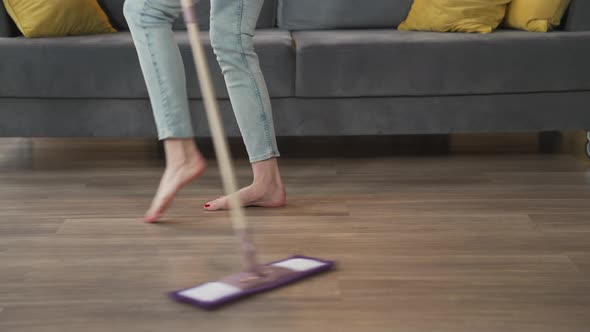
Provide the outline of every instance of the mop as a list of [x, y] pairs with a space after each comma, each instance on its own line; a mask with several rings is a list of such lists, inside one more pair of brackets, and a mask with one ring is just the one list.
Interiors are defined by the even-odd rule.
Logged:
[[204, 309], [214, 309], [220, 306], [239, 299], [287, 285], [313, 275], [330, 270], [334, 267], [335, 262], [300, 255], [296, 255], [277, 261], [260, 265], [257, 260], [256, 249], [249, 231], [243, 209], [237, 194], [237, 183], [226, 139], [219, 114], [217, 102], [205, 54], [200, 38], [195, 5], [192, 0], [181, 0], [184, 17], [194, 58], [207, 116], [213, 139], [215, 151], [225, 192], [228, 197], [232, 223], [242, 256], [243, 271], [222, 278], [217, 281], [203, 283], [196, 286], [169, 293], [170, 297], [177, 301], [191, 304]]

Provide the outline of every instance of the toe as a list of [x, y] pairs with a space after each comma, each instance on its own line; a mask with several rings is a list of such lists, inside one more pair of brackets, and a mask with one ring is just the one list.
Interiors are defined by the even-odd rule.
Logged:
[[205, 210], [211, 211], [215, 211], [223, 209], [224, 203], [223, 197], [218, 197], [218, 198], [205, 204], [204, 207]]
[[217, 200], [218, 199], [211, 201], [205, 204], [204, 207], [205, 210], [214, 210], [213, 205], [214, 207], [214, 204]]
[[144, 217], [144, 222], [149, 223], [154, 223], [158, 221], [160, 217], [160, 214], [154, 213], [156, 214], [146, 214]]

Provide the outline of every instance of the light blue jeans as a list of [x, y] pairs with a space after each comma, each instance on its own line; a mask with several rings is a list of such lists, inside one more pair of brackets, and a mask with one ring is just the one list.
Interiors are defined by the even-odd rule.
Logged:
[[[223, 73], [233, 109], [251, 162], [256, 162], [279, 156], [274, 130], [270, 99], [267, 88], [253, 44], [253, 37], [256, 25], [264, 0], [211, 0], [210, 27], [209, 32], [213, 49]], [[138, 54], [141, 67], [147, 87], [160, 140], [168, 138], [185, 138], [194, 136], [190, 118], [184, 65], [171, 25], [181, 12], [180, 0], [125, 0], [124, 13]]]

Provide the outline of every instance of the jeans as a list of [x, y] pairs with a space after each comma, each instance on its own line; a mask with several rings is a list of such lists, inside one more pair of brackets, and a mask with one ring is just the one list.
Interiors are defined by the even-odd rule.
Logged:
[[[274, 129], [270, 99], [267, 88], [253, 44], [253, 37], [256, 25], [264, 0], [211, 0], [210, 27], [209, 32], [212, 46], [225, 79], [231, 103], [251, 162], [256, 162], [279, 156]], [[180, 0], [125, 0], [124, 13], [135, 45], [146, 84], [160, 140], [168, 138], [185, 138], [194, 136], [189, 110], [184, 64], [171, 25], [181, 12]]]

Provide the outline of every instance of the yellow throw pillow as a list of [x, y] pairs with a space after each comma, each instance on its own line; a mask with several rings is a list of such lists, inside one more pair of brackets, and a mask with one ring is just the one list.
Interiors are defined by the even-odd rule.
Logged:
[[107, 33], [116, 32], [110, 23], [107, 16], [96, 0], [3, 0], [7, 11], [25, 37], [50, 37]]
[[496, 29], [502, 21], [505, 15], [507, 5], [512, 0], [414, 0], [411, 10], [406, 20], [398, 26], [398, 30], [436, 31], [437, 32], [464, 32], [489, 33]]
[[559, 26], [562, 18], [571, 0], [513, 0], [511, 4], [509, 5], [504, 23], [507, 27], [535, 32], [546, 32]]

